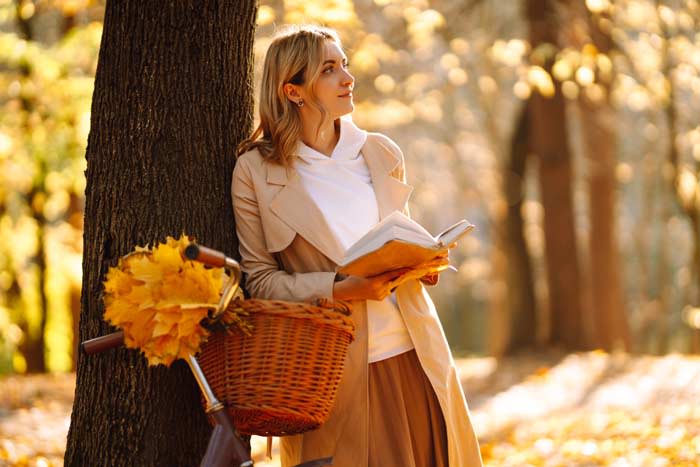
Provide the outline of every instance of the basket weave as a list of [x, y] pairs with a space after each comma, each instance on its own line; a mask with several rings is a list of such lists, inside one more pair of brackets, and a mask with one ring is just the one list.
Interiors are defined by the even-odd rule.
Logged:
[[236, 300], [230, 305], [246, 311], [249, 315], [244, 318], [254, 326], [250, 337], [237, 329], [229, 333], [219, 332], [212, 334], [198, 356], [198, 360], [216, 397], [227, 406], [227, 410], [239, 432], [263, 436], [280, 436], [300, 433], [317, 428], [326, 420], [332, 407], [341, 377], [348, 346], [354, 338], [354, 328], [347, 306], [338, 302], [320, 302], [316, 305], [281, 301], [248, 299]]

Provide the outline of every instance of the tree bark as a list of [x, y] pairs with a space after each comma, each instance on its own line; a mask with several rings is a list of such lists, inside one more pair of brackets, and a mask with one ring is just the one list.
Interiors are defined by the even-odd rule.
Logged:
[[[572, 167], [564, 99], [559, 84], [555, 81], [555, 95], [547, 97], [533, 91], [529, 107], [531, 147], [539, 162], [539, 184], [544, 213], [545, 250], [551, 325], [550, 343], [570, 349], [580, 349], [586, 346], [583, 329], [580, 269], [575, 231], [572, 190]], [[558, 25], [555, 16], [553, 0], [528, 0], [528, 17], [530, 24], [530, 37], [533, 49], [543, 44], [556, 44]], [[553, 59], [550, 55], [542, 67], [551, 74]]]
[[[235, 256], [237, 250], [230, 194], [230, 185], [236, 145], [252, 128], [252, 49], [256, 7], [254, 0], [208, 0], [172, 3], [120, 0], [107, 3], [96, 77], [87, 150], [87, 176], [80, 333], [81, 341], [114, 331], [103, 322], [102, 283], [106, 270], [135, 247], [164, 240], [167, 235], [192, 234], [202, 243]], [[76, 390], [65, 458], [65, 466], [199, 465], [210, 430], [201, 406], [196, 384], [185, 363], [177, 362], [170, 368], [151, 368], [137, 351], [122, 349], [91, 356], [79, 355]]]

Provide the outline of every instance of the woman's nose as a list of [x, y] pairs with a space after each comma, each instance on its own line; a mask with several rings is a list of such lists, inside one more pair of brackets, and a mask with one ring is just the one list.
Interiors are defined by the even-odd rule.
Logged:
[[354, 76], [346, 69], [344, 69], [343, 83], [341, 83], [345, 86], [354, 84]]

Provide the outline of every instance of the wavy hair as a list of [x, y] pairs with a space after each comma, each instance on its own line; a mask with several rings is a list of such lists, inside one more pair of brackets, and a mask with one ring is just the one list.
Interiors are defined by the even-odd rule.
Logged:
[[323, 121], [326, 113], [314, 93], [314, 84], [321, 73], [324, 43], [330, 40], [340, 44], [340, 40], [336, 32], [328, 28], [312, 25], [296, 25], [283, 28], [275, 36], [266, 53], [260, 90], [259, 109], [259, 124], [252, 134], [238, 146], [237, 156], [253, 149], [258, 149], [265, 160], [286, 166], [290, 166], [295, 156], [296, 145], [302, 135], [302, 124], [297, 105], [286, 97], [283, 87], [287, 83], [304, 86], [311, 97], [311, 104], [321, 112]]

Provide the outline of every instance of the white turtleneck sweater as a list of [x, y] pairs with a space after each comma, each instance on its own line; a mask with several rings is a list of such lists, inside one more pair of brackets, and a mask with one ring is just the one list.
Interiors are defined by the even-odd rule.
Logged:
[[[297, 149], [298, 158], [295, 167], [307, 192], [323, 214], [329, 226], [346, 251], [351, 246], [379, 221], [379, 214], [377, 202], [368, 167], [360, 151], [367, 138], [366, 132], [358, 128], [349, 117], [340, 118], [340, 134], [338, 142], [330, 157], [319, 152], [300, 142]], [[396, 303], [395, 295], [393, 294], [381, 301], [367, 300], [368, 326], [368, 359], [370, 363], [389, 358], [412, 349], [413, 345]]]

